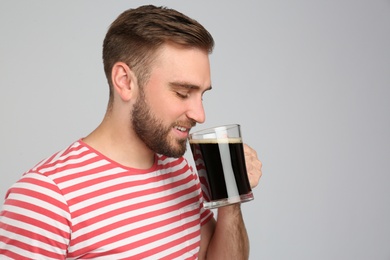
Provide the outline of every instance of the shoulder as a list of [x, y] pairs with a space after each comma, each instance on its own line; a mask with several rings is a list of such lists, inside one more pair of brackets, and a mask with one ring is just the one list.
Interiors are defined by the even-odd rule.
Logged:
[[[88, 181], [99, 177], [97, 173], [108, 171], [113, 167], [109, 161], [103, 159], [100, 155], [96, 153], [81, 141], [76, 141], [64, 149], [43, 160], [25, 173], [19, 182], [24, 182], [27, 180], [39, 179], [41, 181], [34, 180], [37, 186], [35, 187], [40, 187], [51, 186], [64, 196], [68, 193], [84, 187], [85, 185], [89, 185]], [[85, 183], [84, 186], [80, 184]]]
[[48, 176], [49, 175], [54, 172], [57, 172], [70, 162], [80, 161], [81, 160], [86, 159], [85, 155], [91, 152], [82, 142], [76, 141], [69, 146], [64, 149], [57, 152], [41, 161], [28, 171], [27, 173], [35, 172], [33, 173], [40, 173]]

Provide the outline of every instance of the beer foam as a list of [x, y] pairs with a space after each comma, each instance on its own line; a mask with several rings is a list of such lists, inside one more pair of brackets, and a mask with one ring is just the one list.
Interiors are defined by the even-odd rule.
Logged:
[[192, 144], [211, 144], [226, 143], [235, 144], [242, 143], [242, 138], [238, 137], [234, 138], [222, 138], [204, 139], [191, 139], [188, 141]]

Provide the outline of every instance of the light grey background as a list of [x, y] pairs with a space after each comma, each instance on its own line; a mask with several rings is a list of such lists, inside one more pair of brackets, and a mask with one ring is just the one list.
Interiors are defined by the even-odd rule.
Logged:
[[[255, 200], [242, 205], [251, 242], [251, 259], [344, 260], [390, 260], [390, 114], [390, 2], [386, 0], [349, 0], [331, 1], [289, 0], [215, 1], [148, 1], [155, 4], [175, 8], [200, 21], [215, 36], [216, 48], [211, 57], [214, 90], [204, 96], [207, 120], [203, 127], [227, 123], [241, 123], [243, 130], [244, 140], [256, 149], [263, 163], [263, 177], [255, 193]], [[101, 60], [101, 44], [109, 24], [125, 9], [147, 3], [143, 1], [40, 1], [1, 0], [0, 5], [0, 132], [0, 196], [4, 197], [7, 189], [26, 170], [42, 159], [92, 131], [104, 116], [108, 93]]]

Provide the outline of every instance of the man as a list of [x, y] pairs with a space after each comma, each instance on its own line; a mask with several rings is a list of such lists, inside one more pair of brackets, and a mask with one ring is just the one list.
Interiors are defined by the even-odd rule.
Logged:
[[[219, 208], [217, 222], [213, 217], [213, 213], [203, 208], [199, 179], [183, 157], [189, 132], [195, 124], [204, 122], [205, 116], [202, 104], [202, 95], [211, 88], [209, 57], [214, 43], [210, 34], [197, 22], [174, 10], [149, 6], [144, 6], [123, 12], [109, 28], [103, 46], [103, 57], [104, 67], [110, 89], [110, 97], [106, 114], [101, 124], [89, 135], [43, 161], [24, 174], [20, 180], [10, 188], [0, 217], [0, 256], [15, 259], [248, 259], [249, 243], [239, 204]], [[261, 163], [252, 149], [245, 145], [247, 166], [252, 187], [256, 186], [261, 175]]]

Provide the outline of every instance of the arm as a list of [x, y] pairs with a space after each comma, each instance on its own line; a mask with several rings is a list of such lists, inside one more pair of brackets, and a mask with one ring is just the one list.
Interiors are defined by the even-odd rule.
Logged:
[[[203, 226], [201, 230], [201, 242], [199, 254], [199, 260], [208, 259], [214, 259], [212, 260], [223, 259], [225, 260], [232, 259], [236, 260], [249, 258], [249, 240], [242, 215], [240, 204], [229, 205], [218, 209], [217, 221], [213, 219]], [[261, 169], [262, 165], [261, 161], [257, 158], [257, 152], [246, 144], [244, 144], [245, 161], [248, 174], [248, 178], [252, 188], [257, 186], [262, 175]]]
[[[232, 259], [236, 260], [249, 258], [249, 241], [248, 236], [242, 215], [240, 204], [229, 205], [218, 209], [217, 221], [214, 219], [211, 220], [201, 228], [201, 244], [198, 259], [223, 259], [225, 260]], [[262, 175], [262, 164], [260, 160], [258, 160], [256, 151], [244, 143], [244, 150], [248, 177], [252, 188], [256, 187]]]
[[226, 260], [233, 259], [235, 260], [248, 259], [249, 255], [249, 241], [248, 237], [241, 213], [240, 204], [229, 205], [218, 209], [217, 222], [213, 219], [204, 226], [201, 231], [201, 249], [199, 253], [199, 259], [211, 259], [216, 260], [221, 259]]

